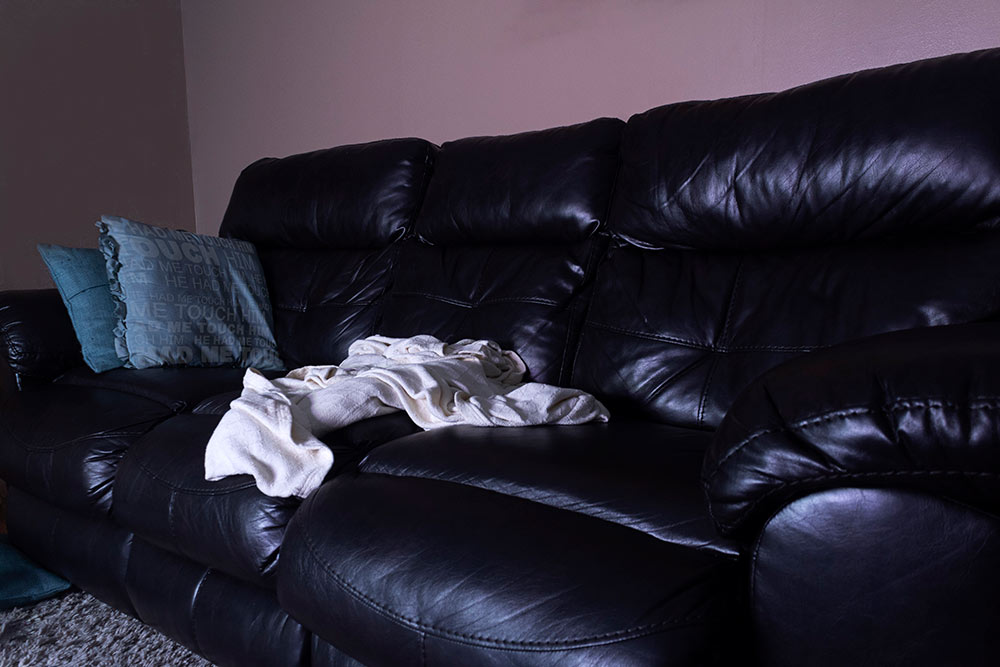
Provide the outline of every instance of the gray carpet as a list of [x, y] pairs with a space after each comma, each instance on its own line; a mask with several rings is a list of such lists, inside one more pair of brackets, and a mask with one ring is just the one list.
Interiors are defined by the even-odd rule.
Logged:
[[118, 611], [83, 592], [73, 592], [29, 606], [0, 611], [0, 666], [16, 666], [81, 665], [211, 667], [210, 663], [130, 616]]

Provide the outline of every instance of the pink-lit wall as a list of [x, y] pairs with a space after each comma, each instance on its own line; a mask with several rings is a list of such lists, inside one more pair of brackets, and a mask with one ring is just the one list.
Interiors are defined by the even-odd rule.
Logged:
[[0, 290], [50, 286], [48, 273], [34, 248], [40, 242], [96, 248], [97, 234], [93, 223], [105, 212], [165, 225], [195, 229], [179, 0], [0, 0]]
[[437, 142], [469, 135], [507, 133], [582, 121], [605, 115], [621, 117], [672, 101], [774, 90], [857, 69], [1000, 45], [1000, 0], [343, 0], [331, 3], [311, 0], [182, 0], [197, 225], [200, 231], [215, 233], [239, 169], [256, 158], [395, 136], [420, 136]]

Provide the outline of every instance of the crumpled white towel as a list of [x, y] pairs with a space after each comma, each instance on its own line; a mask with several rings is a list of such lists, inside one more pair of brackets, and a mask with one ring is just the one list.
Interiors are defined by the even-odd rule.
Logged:
[[520, 357], [489, 340], [463, 340], [449, 345], [432, 336], [422, 335], [404, 339], [373, 336], [351, 344], [348, 358], [338, 366], [307, 366], [291, 371], [286, 377], [270, 381], [253, 368], [246, 370], [241, 397], [233, 401], [211, 437], [205, 453], [205, 479], [217, 480], [229, 475], [251, 474], [262, 492], [273, 497], [305, 496], [320, 485], [333, 463], [333, 452], [318, 439], [331, 431], [360, 420], [402, 410], [419, 426], [427, 430], [459, 423], [480, 426], [523, 426], [547, 424], [573, 424], [608, 420], [608, 410], [593, 396], [579, 390], [521, 381], [527, 369]]

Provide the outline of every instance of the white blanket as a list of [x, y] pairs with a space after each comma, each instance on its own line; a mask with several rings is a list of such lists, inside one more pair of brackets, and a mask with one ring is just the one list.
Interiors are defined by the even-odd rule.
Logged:
[[351, 344], [348, 358], [339, 366], [309, 366], [293, 370], [283, 378], [270, 381], [253, 368], [246, 370], [242, 395], [232, 403], [207, 444], [205, 459], [206, 480], [217, 480], [229, 475], [251, 474], [261, 492], [275, 497], [305, 496], [320, 485], [333, 463], [333, 453], [319, 439], [336, 429], [366, 418], [404, 410], [419, 427], [430, 429], [456, 424], [483, 426], [523, 426], [547, 424], [572, 424], [608, 420], [608, 410], [592, 396], [582, 391], [521, 381], [527, 368], [515, 352], [503, 350], [493, 341], [463, 340], [450, 345], [428, 335], [402, 339], [373, 336]]

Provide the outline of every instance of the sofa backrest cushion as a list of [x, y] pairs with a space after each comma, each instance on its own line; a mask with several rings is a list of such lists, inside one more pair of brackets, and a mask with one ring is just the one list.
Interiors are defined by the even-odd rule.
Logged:
[[1000, 49], [859, 72], [777, 93], [706, 102], [689, 102], [657, 108], [633, 117], [623, 140], [623, 167], [612, 216], [617, 234], [640, 247], [676, 247], [736, 251], [826, 245], [929, 232], [949, 234], [976, 228], [995, 228], [1000, 222]]
[[531, 379], [547, 382], [568, 381], [569, 363], [587, 299], [582, 297], [605, 239], [598, 233], [605, 221], [618, 164], [618, 150], [623, 121], [601, 118], [585, 124], [508, 136], [463, 139], [443, 144], [415, 230], [417, 238], [402, 245], [393, 286], [385, 304], [380, 333], [396, 337], [427, 333], [446, 339], [488, 338], [518, 352], [526, 361]]
[[1000, 86], [985, 84], [1000, 81], [1000, 49], [852, 74], [779, 93], [661, 107], [630, 118], [622, 140], [622, 165], [608, 226], [614, 239], [598, 273], [593, 301], [582, 334], [572, 383], [661, 421], [706, 428], [716, 427], [736, 394], [760, 373], [794, 355], [849, 339], [887, 331], [995, 318], [1000, 309]]
[[375, 333], [382, 298], [391, 280], [399, 240], [411, 231], [433, 167], [436, 147], [421, 139], [400, 139], [334, 148], [279, 159], [267, 158], [251, 164], [239, 176], [219, 233], [255, 243], [267, 280], [274, 310], [275, 335], [280, 355], [288, 367], [339, 362], [346, 356], [349, 343]]
[[473, 137], [445, 143], [442, 147], [416, 229], [420, 239], [434, 245], [569, 244], [590, 238], [607, 214], [617, 165], [620, 136], [624, 123], [617, 119], [604, 118], [578, 125], [497, 137]]
[[259, 248], [292, 248], [308, 250], [378, 249], [401, 238], [411, 226], [423, 196], [435, 152], [434, 145], [420, 139], [396, 139], [333, 148], [281, 158], [263, 158], [246, 167], [237, 180], [222, 226], [221, 234], [250, 241]]

